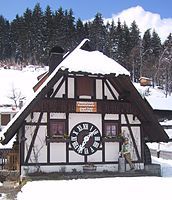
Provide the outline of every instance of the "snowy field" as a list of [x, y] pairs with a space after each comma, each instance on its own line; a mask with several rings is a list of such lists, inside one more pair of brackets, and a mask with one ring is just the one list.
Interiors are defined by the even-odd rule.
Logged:
[[41, 74], [45, 72], [46, 68], [42, 68], [40, 67], [36, 69], [35, 68], [34, 66], [28, 66], [22, 70], [11, 69], [9, 70], [1, 68], [0, 69], [0, 105], [6, 104], [10, 104], [14, 103], [9, 97], [11, 96], [13, 91], [15, 91], [17, 95], [17, 93], [21, 93], [22, 98], [23, 97], [26, 97], [26, 99], [33, 95], [33, 86], [38, 82], [37, 77]]
[[160, 200], [164, 199], [169, 200], [172, 198], [171, 190], [172, 182], [172, 160], [165, 160], [161, 159], [153, 158], [153, 162], [161, 164], [162, 177], [119, 177], [111, 178], [89, 179], [70, 180], [46, 181], [40, 181], [28, 182], [17, 195], [17, 200], [48, 200], [46, 199], [55, 200], [65, 199], [76, 200], [88, 200], [88, 198], [92, 200], [112, 200], [117, 199], [126, 200], [150, 200], [154, 199], [156, 200]]

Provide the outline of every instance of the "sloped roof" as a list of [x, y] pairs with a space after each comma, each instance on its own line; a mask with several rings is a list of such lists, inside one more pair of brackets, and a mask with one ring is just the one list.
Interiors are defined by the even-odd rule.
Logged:
[[146, 141], [153, 142], [167, 142], [169, 141], [169, 137], [159, 123], [157, 117], [154, 115], [152, 107], [150, 105], [146, 99], [142, 98], [138, 91], [137, 91], [135, 87], [132, 83], [129, 77], [120, 75], [119, 76], [114, 78], [110, 78], [112, 85], [118, 85], [119, 91], [118, 91], [120, 96], [124, 96], [124, 99], [129, 101], [130, 102], [138, 109], [140, 114], [138, 116], [142, 122], [143, 126], [144, 138], [145, 136]]
[[[129, 72], [123, 67], [113, 60], [109, 58], [102, 53], [97, 51], [93, 51], [89, 52], [81, 48], [90, 40], [84, 39], [72, 52], [64, 56], [63, 60], [49, 76], [45, 81], [38, 89], [30, 100], [22, 108], [16, 115], [3, 130], [2, 133], [4, 137], [1, 143], [6, 144], [11, 140], [18, 130], [22, 123], [28, 115], [31, 110], [33, 109], [35, 104], [43, 97], [47, 94], [49, 88], [53, 87], [53, 85], [66, 73], [73, 72], [86, 72], [94, 74], [102, 74], [107, 75], [113, 73], [113, 77], [127, 77], [128, 75], [127, 83], [131, 82], [129, 76]], [[168, 137], [162, 129], [156, 120], [154, 122], [156, 125], [156, 129], [158, 132], [155, 141], [167, 141]], [[125, 91], [128, 87], [126, 84], [126, 88], [121, 88], [121, 92], [123, 90]], [[150, 138], [153, 140], [155, 134]], [[123, 85], [123, 82], [118, 83]], [[137, 93], [136, 88], [134, 92]], [[131, 87], [132, 91], [134, 89]], [[151, 117], [151, 113], [149, 112], [149, 113]], [[141, 105], [136, 105], [139, 106]], [[144, 108], [143, 111], [144, 113]]]
[[85, 39], [70, 55], [59, 64], [59, 67], [62, 69], [68, 69], [69, 72], [73, 71], [77, 72], [80, 71], [95, 74], [109, 74], [111, 73], [116, 74], [117, 77], [120, 74], [130, 75], [130, 73], [122, 66], [114, 60], [106, 56], [102, 53], [98, 51], [86, 51], [82, 49], [82, 45], [90, 40]]

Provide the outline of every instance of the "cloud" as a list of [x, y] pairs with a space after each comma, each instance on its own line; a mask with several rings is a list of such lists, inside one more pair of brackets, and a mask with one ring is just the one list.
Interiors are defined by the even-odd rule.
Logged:
[[112, 16], [112, 18], [104, 19], [106, 24], [107, 21], [112, 21], [112, 19], [116, 22], [117, 22], [119, 18], [120, 20], [123, 24], [124, 20], [129, 27], [134, 20], [135, 20], [141, 32], [141, 35], [143, 35], [146, 30], [150, 28], [153, 32], [154, 29], [158, 34], [161, 39], [161, 42], [164, 42], [170, 33], [172, 33], [172, 18], [165, 18], [161, 19], [161, 17], [159, 14], [146, 11], [140, 6], [135, 6], [137, 7], [132, 7]]

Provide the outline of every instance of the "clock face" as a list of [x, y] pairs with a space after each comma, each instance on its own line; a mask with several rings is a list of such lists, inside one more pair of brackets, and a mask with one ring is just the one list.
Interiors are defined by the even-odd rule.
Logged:
[[75, 152], [81, 155], [90, 155], [96, 152], [100, 145], [101, 141], [101, 135], [99, 130], [94, 124], [86, 122], [82, 122], [73, 127], [70, 134], [70, 142], [72, 147]]

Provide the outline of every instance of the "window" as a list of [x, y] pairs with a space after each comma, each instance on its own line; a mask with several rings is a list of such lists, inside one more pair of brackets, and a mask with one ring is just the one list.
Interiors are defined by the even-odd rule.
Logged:
[[93, 96], [93, 79], [89, 77], [77, 77], [76, 81], [77, 87], [77, 96]]
[[50, 136], [53, 137], [63, 137], [66, 131], [65, 130], [65, 121], [63, 120], [50, 120]]
[[118, 131], [117, 128], [117, 123], [113, 122], [104, 122], [104, 135], [109, 137], [113, 137], [117, 136]]
[[10, 120], [10, 114], [1, 114], [1, 125], [3, 126], [7, 125]]

